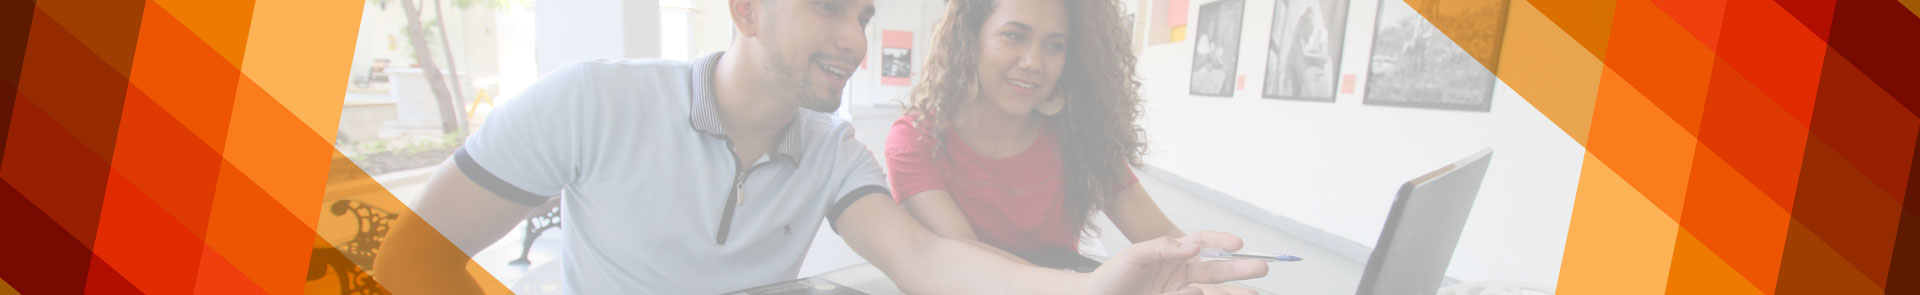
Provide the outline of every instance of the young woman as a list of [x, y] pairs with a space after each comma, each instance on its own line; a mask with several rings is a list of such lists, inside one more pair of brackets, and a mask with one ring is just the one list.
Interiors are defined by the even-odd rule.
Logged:
[[984, 243], [1034, 265], [1087, 271], [1098, 265], [1077, 253], [1078, 242], [1095, 212], [1104, 211], [1131, 242], [1185, 235], [1160, 212], [1128, 167], [1138, 166], [1144, 147], [1136, 121], [1140, 113], [1129, 28], [1124, 28], [1116, 0], [949, 0], [947, 15], [936, 28], [926, 73], [912, 93], [908, 113], [895, 122], [885, 147], [889, 177], [895, 197], [923, 224], [944, 237]]

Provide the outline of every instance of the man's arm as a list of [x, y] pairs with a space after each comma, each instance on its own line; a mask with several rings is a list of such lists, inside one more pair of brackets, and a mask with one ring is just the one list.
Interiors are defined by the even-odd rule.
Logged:
[[1023, 265], [1016, 259], [996, 254], [976, 244], [941, 237], [932, 232], [884, 195], [874, 194], [859, 197], [841, 213], [835, 227], [851, 248], [881, 270], [907, 293], [1016, 294], [1020, 293], [1079, 294], [1086, 292], [1075, 284], [1085, 280], [1087, 275]]
[[374, 263], [373, 274], [383, 287], [396, 294], [481, 294], [483, 290], [466, 267], [471, 254], [489, 246], [510, 231], [517, 222], [529, 214], [533, 208], [498, 196], [474, 182], [450, 159], [439, 165], [435, 174], [430, 178], [419, 202], [413, 208], [415, 214], [403, 214], [393, 224]]
[[1132, 242], [1139, 243], [1159, 237], [1178, 237], [1186, 235], [1169, 220], [1145, 190], [1138, 182], [1118, 194], [1107, 214], [1117, 228]]
[[940, 237], [976, 244], [984, 249], [1009, 260], [1024, 264], [1029, 264], [1024, 259], [996, 247], [981, 243], [967, 218], [947, 191], [943, 190], [928, 190], [914, 195], [902, 204], [910, 215]]
[[1214, 232], [1201, 232], [1178, 239], [1160, 238], [1130, 246], [1093, 273], [1083, 274], [1024, 265], [992, 253], [978, 245], [941, 237], [931, 232], [883, 194], [859, 196], [837, 217], [836, 230], [856, 252], [879, 268], [907, 293], [1022, 294], [1036, 293], [1069, 294], [1160, 293], [1187, 290], [1188, 283], [1217, 283], [1265, 276], [1267, 269], [1266, 263], [1249, 260], [1194, 262], [1187, 261], [1197, 255], [1201, 246], [1238, 250], [1241, 245], [1238, 237]]

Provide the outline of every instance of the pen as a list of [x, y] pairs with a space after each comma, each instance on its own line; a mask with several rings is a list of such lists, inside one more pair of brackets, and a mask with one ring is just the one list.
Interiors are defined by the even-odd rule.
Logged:
[[1215, 248], [1203, 248], [1198, 256], [1211, 258], [1230, 259], [1247, 259], [1264, 260], [1270, 262], [1292, 262], [1304, 260], [1302, 258], [1290, 255], [1274, 254], [1270, 255], [1264, 254], [1241, 253]]

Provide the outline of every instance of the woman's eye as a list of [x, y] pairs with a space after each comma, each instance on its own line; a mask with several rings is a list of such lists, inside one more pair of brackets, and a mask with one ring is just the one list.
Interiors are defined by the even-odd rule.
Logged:
[[1010, 40], [1015, 41], [1023, 41], [1025, 36], [1024, 34], [1015, 32], [1009, 32], [1007, 33], [1003, 33], [1002, 36]]
[[1059, 42], [1050, 42], [1046, 45], [1049, 50], [1058, 51], [1064, 51], [1065, 45]]
[[815, 2], [815, 6], [819, 8], [824, 12], [830, 14], [837, 14], [840, 10], [839, 5], [833, 3], [825, 2]]

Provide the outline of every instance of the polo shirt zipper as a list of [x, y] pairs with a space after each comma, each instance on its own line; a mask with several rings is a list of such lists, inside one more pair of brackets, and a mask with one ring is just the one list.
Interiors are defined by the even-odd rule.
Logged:
[[[723, 215], [721, 225], [718, 234], [718, 245], [724, 245], [730, 231], [730, 225], [733, 218], [735, 207], [744, 206], [745, 193], [744, 188], [744, 183], [752, 172], [765, 165], [771, 163], [770, 161], [753, 164], [743, 171], [737, 171], [733, 185], [733, 189], [730, 193]], [[738, 159], [734, 159], [737, 168]]]
[[[744, 183], [753, 171], [766, 164], [772, 163], [770, 161], [753, 164], [743, 170], [737, 170], [731, 187], [717, 235], [717, 244], [724, 246], [729, 235], [731, 223], [736, 206], [744, 206], [745, 193], [744, 188]], [[732, 141], [726, 141], [730, 155], [732, 155], [733, 148]], [[734, 167], [738, 168], [739, 158], [729, 157], [733, 159]]]
[[745, 171], [740, 171], [736, 173], [734, 181], [724, 209], [722, 218], [717, 235], [717, 245], [725, 245], [729, 234], [731, 223], [736, 207], [744, 204], [744, 189]]
[[732, 160], [733, 166], [736, 170], [735, 176], [724, 208], [722, 217], [717, 234], [716, 245], [725, 245], [729, 232], [734, 213], [736, 207], [744, 204], [743, 196], [745, 175], [752, 169], [741, 170], [738, 165], [740, 160], [735, 156], [733, 143], [730, 139], [725, 141], [728, 152], [728, 158]]

